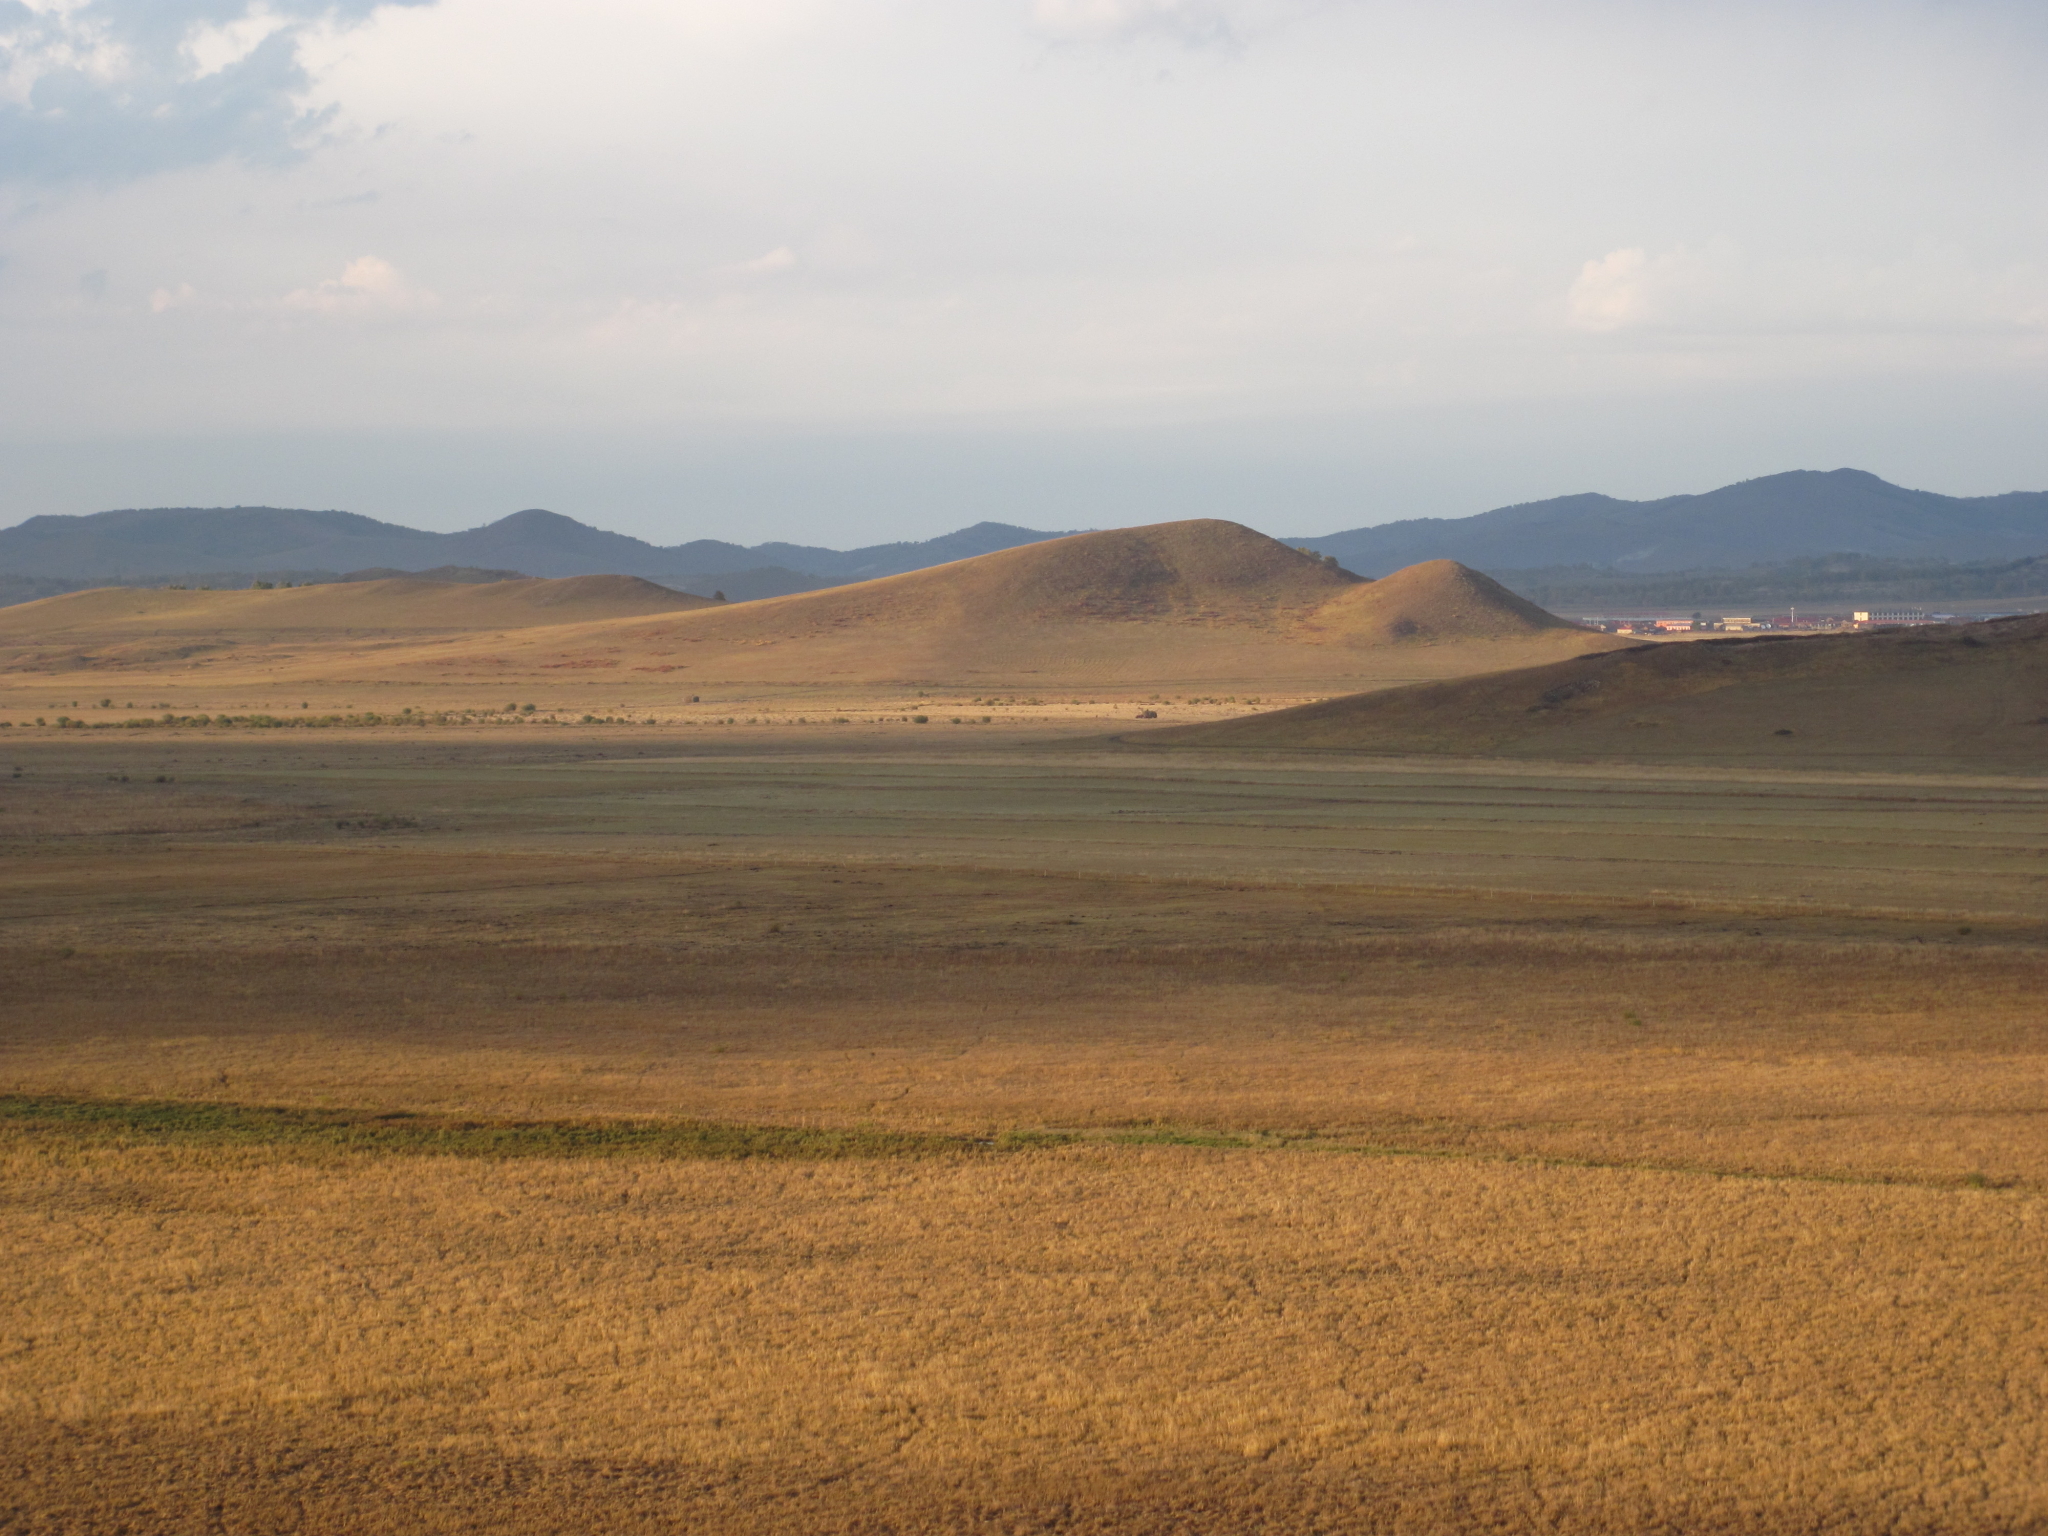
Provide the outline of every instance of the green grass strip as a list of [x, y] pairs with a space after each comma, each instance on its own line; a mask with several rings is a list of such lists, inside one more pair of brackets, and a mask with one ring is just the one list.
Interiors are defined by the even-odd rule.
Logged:
[[985, 1145], [968, 1139], [865, 1128], [839, 1129], [781, 1127], [692, 1120], [493, 1120], [420, 1113], [249, 1105], [198, 1101], [137, 1101], [0, 1094], [0, 1130], [96, 1143], [324, 1150], [400, 1155], [433, 1155], [496, 1159], [621, 1157], [731, 1160], [760, 1158], [809, 1161], [942, 1156], [985, 1150]]

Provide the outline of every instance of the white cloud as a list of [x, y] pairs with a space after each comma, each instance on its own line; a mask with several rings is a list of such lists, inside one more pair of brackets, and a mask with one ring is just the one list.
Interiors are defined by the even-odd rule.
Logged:
[[1584, 263], [1566, 296], [1566, 320], [1570, 328], [1596, 334], [1630, 331], [1725, 331], [1732, 333], [1779, 327], [1816, 299], [1811, 282], [1796, 272], [1798, 261], [1781, 257], [1768, 262], [1746, 261], [1730, 242], [1716, 239], [1697, 249], [1681, 246], [1655, 254], [1642, 247], [1621, 248]]
[[798, 265], [798, 257], [789, 246], [780, 246], [758, 257], [732, 265], [722, 270], [735, 274], [746, 275], [767, 275], [791, 270]]
[[313, 287], [289, 292], [281, 302], [286, 309], [332, 314], [406, 310], [429, 306], [437, 302], [436, 295], [410, 285], [394, 265], [372, 254], [349, 261], [338, 278], [329, 279]]
[[1037, 0], [1032, 9], [1032, 23], [1041, 34], [1064, 41], [1096, 41], [1126, 37], [1147, 31], [1227, 31], [1227, 23], [1214, 5], [1191, 0]]
[[1762, 248], [1751, 255], [1722, 240], [1695, 250], [1681, 246], [1661, 253], [1629, 246], [1585, 262], [1565, 298], [1566, 325], [1591, 334], [1639, 333], [1647, 344], [1686, 344], [1684, 337], [1766, 344], [1764, 338], [1988, 337], [2038, 329], [2048, 304], [2048, 274], [2036, 263], [2014, 263], [1999, 270], [1954, 249], [1926, 247], [1884, 261], [1872, 261]]
[[202, 22], [194, 25], [181, 46], [181, 51], [191, 63], [194, 76], [200, 78], [216, 74], [245, 60], [271, 35], [291, 25], [289, 18], [277, 15], [259, 5], [247, 14], [223, 23]]
[[1152, 35], [1189, 45], [1234, 45], [1311, 11], [1327, 8], [1334, 0], [1034, 0], [1030, 14], [1032, 29], [1043, 38], [1062, 43], [1124, 42]]
[[[392, 421], [421, 433], [635, 422], [658, 434], [739, 419], [885, 432], [922, 420], [1055, 421], [1108, 437], [1132, 421], [1316, 420], [1367, 439], [1373, 410], [1426, 408], [1465, 422], [1493, 402], [1679, 395], [1707, 376], [1731, 392], [1801, 380], [1927, 379], [2048, 370], [2042, 208], [2011, 193], [2048, 175], [2048, 10], [2030, 38], [2005, 0], [1683, 8], [1626, 1], [1024, 0], [985, 6], [892, 0], [468, 0], [386, 9], [350, 0], [84, 0], [39, 33], [38, 105], [0, 117], [0, 322], [14, 367], [0, 370], [0, 437], [189, 427], [195, 434]], [[59, 14], [0, 0], [0, 72], [9, 34]], [[78, 275], [102, 269], [106, 302], [83, 300]]]
[[1646, 279], [1650, 263], [1644, 248], [1632, 247], [1613, 251], [1602, 257], [1585, 262], [1567, 297], [1568, 320], [1574, 328], [1595, 332], [1610, 332], [1642, 322], [1651, 311]]
[[291, 162], [322, 141], [331, 112], [306, 106], [314, 81], [299, 54], [304, 40], [358, 27], [388, 7], [432, 5], [437, 0], [68, 0], [40, 5], [0, 0], [0, 182], [112, 184], [233, 158], [276, 165]]

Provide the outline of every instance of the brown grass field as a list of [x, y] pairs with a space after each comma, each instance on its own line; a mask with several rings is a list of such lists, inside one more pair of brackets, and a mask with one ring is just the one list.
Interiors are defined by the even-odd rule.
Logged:
[[716, 604], [621, 577], [464, 586], [394, 580], [275, 591], [202, 592], [99, 589], [0, 609], [0, 719], [46, 718], [105, 699], [124, 719], [178, 713], [501, 709], [506, 702], [537, 702], [541, 712], [619, 712], [671, 722], [719, 717], [734, 703], [869, 714], [937, 695], [960, 704], [997, 694], [1012, 708], [1149, 701], [1161, 693], [1213, 701], [1300, 699], [1548, 662], [1627, 643], [1560, 620], [1452, 561], [1429, 562], [1370, 583], [1234, 523], [1200, 520], [1068, 537], [858, 585], [742, 604]]
[[[0, 677], [7, 708], [105, 726], [0, 731], [0, 1242], [0, 1530], [28, 1532], [1049, 1532], [2010, 1533], [2048, 1523], [2048, 778], [2022, 757], [1717, 753], [1656, 758], [1140, 749], [1133, 712], [1228, 721], [1315, 678], [1269, 673], [1250, 693], [942, 690], [937, 683], [765, 684], [692, 707], [570, 672], [530, 718], [394, 680], [330, 684], [353, 725], [119, 725], [146, 712], [265, 708], [262, 668], [205, 654]], [[745, 609], [525, 626], [539, 648], [586, 624], [736, 623]]]
[[1244, 718], [1168, 728], [1144, 740], [1149, 746], [1386, 753], [1480, 753], [1507, 758], [1747, 763], [1802, 767], [1850, 765], [2041, 772], [2048, 769], [2048, 615], [2030, 614], [1989, 621], [1805, 636], [1768, 635], [1639, 646], [1480, 675], [1355, 693]]

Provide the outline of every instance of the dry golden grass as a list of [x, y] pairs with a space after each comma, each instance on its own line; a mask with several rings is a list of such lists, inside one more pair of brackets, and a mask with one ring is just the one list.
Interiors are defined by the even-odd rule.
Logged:
[[[2048, 915], [2036, 850], [2048, 803], [2032, 782], [1393, 765], [1368, 771], [1048, 750], [1026, 732], [910, 753], [817, 728], [680, 751], [673, 734], [407, 732], [11, 742], [24, 777], [0, 783], [0, 1094], [166, 1103], [134, 1124], [0, 1114], [0, 1315], [0, 1527], [30, 1531], [1048, 1531], [2011, 1532], [2046, 1523]], [[483, 1125], [640, 1122], [845, 1128], [883, 1156], [829, 1156], [801, 1138], [609, 1145], [582, 1157], [434, 1149], [449, 1120]], [[295, 1105], [380, 1129], [357, 1150], [289, 1130], [212, 1135], [209, 1104]]]
[[432, 655], [395, 656], [375, 674], [396, 679], [484, 672], [528, 676], [661, 670], [694, 687], [826, 682], [846, 689], [926, 679], [943, 688], [1183, 688], [1288, 692], [1371, 685], [1393, 678], [1457, 676], [1613, 647], [1621, 642], [1561, 621], [1453, 562], [1433, 562], [1370, 584], [1232, 522], [1196, 520], [1067, 537], [857, 585], [714, 610], [507, 636]]
[[1667, 1175], [1153, 1149], [1082, 1149], [917, 1163], [519, 1163], [78, 1150], [47, 1144], [9, 1151], [7, 1241], [39, 1255], [3, 1282], [13, 1346], [1, 1377], [15, 1527], [75, 1530], [1072, 1530], [2014, 1531], [2040, 1521], [2047, 1299], [2039, 1208], [2007, 1195], [1721, 1181]]
[[120, 651], [128, 659], [177, 659], [128, 653], [124, 648], [152, 649], [151, 640], [172, 647], [210, 640], [226, 645], [301, 643], [330, 635], [409, 636], [582, 623], [712, 607], [710, 600], [626, 576], [589, 576], [470, 584], [400, 578], [278, 589], [216, 590], [116, 587], [98, 588], [0, 608], [0, 655], [16, 667], [61, 659], [52, 650]]
[[[840, 588], [745, 604], [715, 605], [616, 576], [452, 587], [398, 580], [273, 592], [91, 592], [0, 610], [0, 710], [28, 711], [72, 693], [150, 708], [167, 699], [186, 712], [358, 708], [498, 709], [511, 700], [575, 714], [620, 710], [686, 720], [770, 701], [857, 715], [913, 705], [921, 688], [958, 704], [992, 694], [1120, 706], [1162, 691], [1205, 698], [1299, 698], [1543, 662], [1621, 643], [1555, 618], [1453, 562], [1433, 562], [1370, 584], [1236, 524], [1197, 520], [1075, 536]], [[692, 712], [691, 697], [720, 707]]]
[[1251, 718], [1161, 730], [1131, 737], [1137, 745], [1296, 751], [1475, 753], [1524, 758], [1835, 765], [1849, 763], [2038, 772], [2048, 767], [2048, 620], [2031, 615], [1988, 622], [1882, 630], [1873, 633], [1704, 639], [1681, 645], [1652, 644], [1490, 675], [1325, 700]]
[[400, 900], [389, 876], [368, 904], [348, 895], [333, 865], [300, 873], [321, 895], [255, 916], [245, 907], [138, 921], [139, 903], [176, 897], [144, 880], [108, 920], [17, 924], [0, 991], [37, 1002], [0, 1025], [0, 1085], [25, 1093], [207, 1098], [499, 1115], [670, 1115], [991, 1135], [1015, 1129], [1112, 1129], [1138, 1124], [1308, 1136], [1347, 1145], [1805, 1175], [2038, 1184], [2048, 1179], [2041, 947], [1992, 935], [1927, 946], [1879, 929], [1857, 941], [1812, 934], [1586, 932], [1584, 911], [1540, 913], [1399, 898], [937, 874], [673, 868], [635, 887], [523, 868], [465, 871], [472, 888]]

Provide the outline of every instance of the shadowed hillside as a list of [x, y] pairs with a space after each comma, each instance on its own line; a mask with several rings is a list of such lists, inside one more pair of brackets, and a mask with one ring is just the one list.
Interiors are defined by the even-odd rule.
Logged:
[[[862, 584], [734, 607], [532, 635], [488, 647], [495, 676], [525, 668], [617, 668], [684, 672], [689, 680], [811, 683], [933, 681], [1074, 687], [1207, 683], [1318, 688], [1471, 673], [1619, 644], [1538, 610], [1479, 575], [1445, 561], [1372, 583], [1232, 522], [1196, 520], [1073, 536]], [[437, 668], [458, 664], [445, 651], [434, 658]]]
[[1808, 637], [1758, 637], [1639, 647], [1491, 675], [1363, 694], [1237, 720], [1155, 730], [1127, 739], [1142, 746], [1406, 753], [1492, 754], [1536, 758], [1630, 758], [1785, 762], [1894, 759], [1996, 767], [2048, 766], [2048, 615], [1980, 623]]

